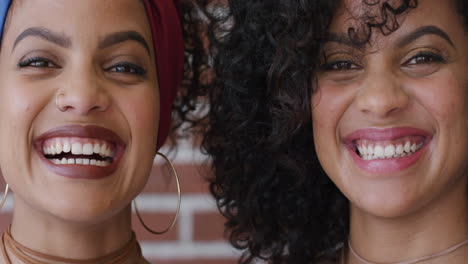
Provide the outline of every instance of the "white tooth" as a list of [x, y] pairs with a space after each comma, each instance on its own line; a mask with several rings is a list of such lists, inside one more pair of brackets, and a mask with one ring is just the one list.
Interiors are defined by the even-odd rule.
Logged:
[[71, 147], [69, 143], [70, 142], [65, 142], [63, 145], [63, 152], [65, 153], [69, 153], [71, 151]]
[[384, 148], [382, 146], [378, 145], [379, 146], [375, 146], [374, 151], [374, 155], [378, 158], [383, 158], [385, 157], [384, 152]]
[[411, 143], [408, 141], [407, 141], [404, 146], [404, 150], [407, 154], [408, 153], [411, 151]]
[[367, 147], [363, 145], [364, 146], [361, 146], [362, 153], [363, 155], [367, 155]]
[[416, 152], [416, 150], [417, 148], [415, 143], [413, 143], [413, 145], [411, 147], [411, 152]]
[[374, 150], [373, 146], [369, 145], [367, 148], [367, 155], [368, 153], [371, 157], [374, 153]]
[[109, 157], [113, 154], [112, 153], [110, 146], [109, 145], [106, 149], [105, 155], [108, 157]]
[[60, 164], [61, 163], [59, 159], [54, 159], [51, 161], [55, 164]]
[[83, 145], [83, 154], [86, 155], [92, 155], [93, 153], [93, 145], [91, 143], [87, 143]]
[[401, 157], [406, 157], [407, 155], [406, 151], [405, 153], [404, 151], [401, 155]]
[[95, 165], [97, 166], [101, 166], [101, 161], [99, 160], [97, 160]]
[[399, 144], [400, 145], [397, 145], [396, 149], [396, 153], [397, 155], [401, 155], [403, 153], [404, 149], [403, 150], [403, 145]]
[[59, 141], [56, 141], [55, 148], [57, 154], [60, 154], [61, 153], [63, 149], [62, 146]]
[[101, 153], [100, 152], [100, 148], [101, 149], [99, 144], [95, 143], [97, 144], [94, 144], [93, 152], [97, 154]]
[[51, 145], [50, 148], [50, 154], [55, 155], [56, 154], [56, 150], [54, 145]]
[[111, 150], [110, 146], [106, 146], [105, 152], [104, 153], [105, 157], [110, 157], [112, 153], [111, 154]]
[[88, 159], [83, 159], [83, 165], [89, 165], [90, 164], [90, 160]]
[[83, 164], [83, 159], [79, 158], [75, 159], [76, 164]]
[[43, 146], [43, 150], [42, 148], [43, 154], [49, 154], [47, 152], [47, 148], [44, 144]]
[[91, 159], [90, 161], [90, 165], [96, 165], [97, 163], [98, 162], [94, 159]]
[[75, 159], [71, 158], [67, 160], [67, 163], [70, 164], [75, 164]]
[[389, 145], [385, 147], [384, 154], [386, 158], [390, 158], [394, 156], [395, 154], [395, 147], [393, 145]]
[[103, 144], [100, 149], [99, 154], [100, 155], [103, 157], [105, 157], [107, 154], [107, 144]]
[[102, 163], [104, 168], [105, 167], [110, 165], [110, 162], [108, 161], [104, 161]]
[[66, 158], [62, 158], [61, 163], [62, 164], [67, 164], [67, 159]]
[[71, 147], [71, 153], [75, 155], [79, 155], [83, 154], [83, 147], [81, 143], [73, 143]]

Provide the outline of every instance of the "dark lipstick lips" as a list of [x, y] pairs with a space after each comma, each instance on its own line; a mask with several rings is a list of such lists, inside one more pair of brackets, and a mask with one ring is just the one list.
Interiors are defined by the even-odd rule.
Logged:
[[[97, 126], [66, 125], [52, 129], [39, 136], [34, 142], [34, 147], [40, 158], [43, 162], [46, 168], [57, 174], [68, 178], [79, 179], [100, 179], [110, 176], [117, 168], [123, 154], [126, 146], [123, 140], [114, 132], [108, 129]], [[72, 165], [68, 165], [55, 164], [44, 156], [42, 151], [42, 147], [45, 140], [58, 137], [69, 137], [92, 138], [104, 140], [114, 145], [116, 151], [111, 165], [104, 167], [85, 165], [80, 165], [76, 164]]]

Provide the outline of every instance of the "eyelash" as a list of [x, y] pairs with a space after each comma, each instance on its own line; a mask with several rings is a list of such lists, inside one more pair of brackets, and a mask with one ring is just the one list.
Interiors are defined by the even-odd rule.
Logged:
[[337, 60], [339, 61], [328, 62], [321, 65], [320, 68], [323, 71], [337, 71], [354, 70], [359, 68], [357, 65], [350, 61], [341, 60]]
[[140, 76], [145, 76], [147, 72], [144, 68], [132, 63], [126, 62], [121, 62], [104, 69], [107, 71], [118, 73], [130, 74], [134, 74]]
[[[147, 72], [144, 68], [132, 63], [126, 62], [121, 62], [104, 69], [107, 71], [118, 73], [128, 74], [132, 74], [140, 76], [145, 76]], [[61, 68], [50, 60], [45, 58], [39, 57], [32, 57], [24, 60], [18, 63], [18, 68], [25, 68], [29, 67], [36, 68]]]
[[[431, 52], [426, 51], [422, 51], [417, 54], [409, 59], [403, 64], [409, 66], [422, 64], [439, 63], [445, 63], [446, 61], [444, 57], [438, 54]], [[416, 60], [414, 64], [410, 62]], [[417, 61], [421, 59], [423, 59], [423, 61]]]
[[[33, 58], [28, 58], [18, 63], [18, 67], [21, 68], [32, 67], [37, 68], [60, 68], [50, 60], [40, 57], [31, 57]], [[34, 65], [32, 64], [37, 64], [39, 63], [42, 65]]]
[[[432, 52], [424, 51], [420, 52], [412, 57], [403, 64], [406, 66], [411, 66], [424, 64], [437, 63], [445, 63], [446, 61], [443, 56]], [[355, 70], [361, 67], [351, 61], [341, 60], [334, 61], [325, 63], [320, 66], [320, 70], [325, 71], [340, 71]], [[416, 60], [413, 64], [410, 62]]]

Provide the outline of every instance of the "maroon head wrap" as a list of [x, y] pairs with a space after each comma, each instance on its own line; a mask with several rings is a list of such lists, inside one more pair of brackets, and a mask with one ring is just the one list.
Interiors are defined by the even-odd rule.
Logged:
[[166, 139], [168, 135], [170, 128], [172, 104], [183, 76], [184, 52], [184, 47], [179, 9], [179, 0], [144, 0], [150, 25], [152, 30], [154, 50], [155, 54], [160, 95], [160, 114], [159, 129], [157, 147], [159, 149]]

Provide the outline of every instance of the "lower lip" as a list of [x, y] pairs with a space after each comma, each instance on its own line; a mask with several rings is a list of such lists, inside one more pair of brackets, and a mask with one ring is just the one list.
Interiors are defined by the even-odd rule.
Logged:
[[365, 160], [360, 157], [353, 148], [349, 147], [348, 148], [354, 161], [355, 161], [359, 168], [371, 173], [376, 173], [380, 174], [387, 173], [393, 173], [397, 172], [402, 171], [410, 167], [418, 161], [427, 149], [427, 147], [431, 141], [431, 139], [427, 139], [423, 146], [416, 152], [412, 155], [400, 158], [381, 159], [371, 160]]
[[42, 152], [38, 152], [40, 159], [43, 163], [47, 169], [58, 175], [69, 178], [74, 179], [79, 179], [96, 180], [105, 178], [111, 176], [116, 170], [121, 159], [122, 154], [123, 150], [117, 150], [116, 156], [111, 165], [104, 167], [95, 166], [91, 165], [82, 165], [72, 164], [68, 165], [56, 164], [42, 155]]

